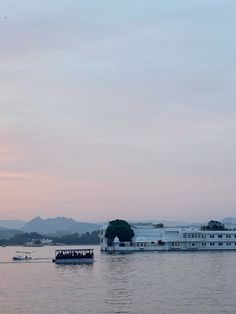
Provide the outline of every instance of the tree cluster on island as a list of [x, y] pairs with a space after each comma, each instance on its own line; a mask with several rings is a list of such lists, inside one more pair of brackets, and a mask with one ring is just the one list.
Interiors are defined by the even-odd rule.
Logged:
[[154, 224], [154, 228], [164, 228], [164, 224], [162, 223], [157, 223], [159, 224]]
[[118, 238], [120, 242], [128, 242], [132, 241], [133, 235], [134, 237], [134, 232], [131, 227], [131, 226], [128, 222], [124, 220], [116, 219], [117, 220], [110, 221], [105, 233], [105, 237], [107, 238], [108, 244], [109, 245], [111, 246], [116, 236]]
[[229, 229], [225, 228], [224, 224], [218, 221], [212, 220], [206, 225], [201, 226], [201, 230], [206, 231], [219, 231], [217, 230], [222, 231], [227, 230]]

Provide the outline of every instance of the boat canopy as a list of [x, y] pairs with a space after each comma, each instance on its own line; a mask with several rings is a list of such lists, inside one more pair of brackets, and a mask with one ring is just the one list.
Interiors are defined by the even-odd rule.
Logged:
[[55, 255], [58, 256], [58, 254], [68, 255], [73, 254], [81, 254], [79, 255], [93, 254], [93, 249], [88, 248], [84, 248], [82, 249], [60, 249], [55, 251]]

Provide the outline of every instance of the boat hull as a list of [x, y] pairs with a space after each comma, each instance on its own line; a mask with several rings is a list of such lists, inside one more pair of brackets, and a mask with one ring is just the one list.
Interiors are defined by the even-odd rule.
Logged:
[[65, 259], [53, 259], [53, 262], [56, 264], [85, 264], [83, 263], [87, 264], [91, 264], [95, 261], [94, 260], [93, 258], [76, 258], [78, 259], [74, 258], [69, 258]]
[[25, 258], [13, 257], [13, 261], [29, 261], [33, 259], [31, 258]]

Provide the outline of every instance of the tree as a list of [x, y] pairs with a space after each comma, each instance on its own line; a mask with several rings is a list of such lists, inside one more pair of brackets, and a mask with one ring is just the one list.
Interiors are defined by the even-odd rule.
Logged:
[[13, 237], [10, 240], [9, 238], [8, 244], [11, 245], [24, 245], [28, 242], [35, 241], [35, 240], [39, 240], [41, 242], [40, 240], [44, 238], [45, 236], [39, 234], [35, 232], [31, 233], [25, 233], [17, 234]]
[[225, 224], [220, 223], [222, 222], [211, 220], [206, 226], [202, 226], [201, 229], [202, 230], [210, 231], [221, 230], [227, 230], [224, 225]]
[[155, 224], [154, 227], [157, 228], [164, 228], [164, 224], [162, 223], [157, 223], [159, 224]]
[[134, 232], [131, 228], [130, 224], [127, 221], [123, 220], [115, 219], [117, 220], [110, 221], [105, 233], [105, 236], [108, 240], [108, 245], [111, 245], [115, 238], [117, 236], [121, 242], [127, 242], [131, 241], [133, 236], [134, 236]]

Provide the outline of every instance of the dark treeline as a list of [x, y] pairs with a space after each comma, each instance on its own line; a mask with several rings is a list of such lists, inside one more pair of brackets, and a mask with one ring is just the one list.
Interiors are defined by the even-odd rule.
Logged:
[[34, 241], [37, 242], [36, 244], [40, 243], [42, 238], [43, 239], [46, 237], [37, 233], [33, 232], [34, 233], [23, 233], [17, 234], [13, 237], [8, 240], [6, 239], [0, 239], [0, 245], [24, 245], [28, 242]]
[[57, 244], [57, 243], [69, 245], [84, 244], [99, 244], [100, 242], [99, 235], [99, 231], [94, 231], [90, 233], [88, 232], [87, 232], [83, 234], [77, 234], [79, 233], [65, 235], [60, 237], [55, 237], [51, 240], [53, 240], [53, 243]]
[[47, 236], [36, 233], [35, 232], [31, 233], [24, 233], [18, 234], [8, 240], [6, 239], [0, 239], [0, 245], [25, 245], [28, 243], [32, 243], [35, 245], [40, 245], [42, 240], [45, 239], [51, 240], [51, 245], [62, 244], [68, 245], [93, 244], [99, 244], [99, 231], [94, 231], [90, 233], [88, 232], [87, 232], [83, 234], [77, 234], [79, 233], [64, 235], [59, 237]]

